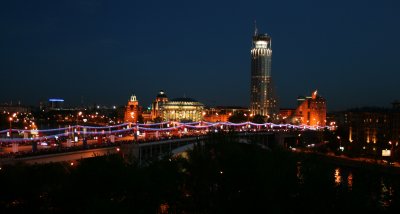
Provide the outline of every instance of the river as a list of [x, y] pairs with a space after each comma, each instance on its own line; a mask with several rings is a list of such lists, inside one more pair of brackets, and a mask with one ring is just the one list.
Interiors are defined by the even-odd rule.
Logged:
[[345, 167], [334, 164], [308, 160], [297, 162], [296, 173], [298, 185], [298, 194], [303, 196], [308, 200], [315, 200], [315, 203], [327, 203], [328, 208], [330, 200], [335, 207], [340, 206], [344, 212], [374, 211], [380, 213], [399, 211], [400, 203], [400, 176], [396, 175], [380, 173], [370, 169], [364, 168], [359, 168]]

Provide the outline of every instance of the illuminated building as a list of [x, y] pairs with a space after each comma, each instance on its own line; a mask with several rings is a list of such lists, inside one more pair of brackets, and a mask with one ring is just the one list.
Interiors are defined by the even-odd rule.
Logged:
[[124, 120], [126, 122], [130, 122], [134, 123], [138, 122], [139, 117], [141, 114], [141, 108], [139, 105], [139, 103], [135, 95], [132, 95], [125, 109]]
[[51, 98], [48, 100], [49, 104], [49, 109], [54, 110], [59, 110], [63, 108], [64, 99], [55, 98]]
[[27, 113], [31, 112], [31, 109], [27, 106], [7, 104], [0, 104], [0, 111], [3, 112], [12, 112]]
[[204, 105], [201, 103], [193, 99], [189, 98], [176, 98], [164, 103], [161, 107], [162, 111], [162, 116], [164, 120], [169, 121], [187, 122], [192, 121], [196, 122], [197, 121], [202, 121], [203, 119], [203, 113]]
[[392, 109], [372, 107], [368, 107], [346, 110], [348, 111], [338, 112], [334, 114], [334, 119], [341, 132], [346, 134], [342, 137], [347, 141], [353, 143], [361, 143], [367, 145], [379, 145], [379, 148], [386, 148], [390, 147], [389, 142], [391, 142], [395, 146], [400, 144], [400, 109], [394, 102]]
[[317, 91], [314, 91], [310, 97], [300, 97], [296, 100], [298, 100], [298, 106], [292, 116], [292, 123], [297, 124], [316, 126], [316, 125], [321, 126], [325, 126], [326, 122], [326, 100], [317, 94]]
[[158, 117], [161, 117], [162, 115], [162, 105], [168, 102], [168, 98], [164, 91], [162, 90], [160, 90], [155, 100], [152, 104], [151, 115], [151, 119], [153, 120]]
[[280, 109], [279, 112], [280, 118], [279, 122], [282, 123], [288, 123], [290, 121], [290, 117], [294, 114], [296, 109], [291, 109], [288, 108], [284, 109]]
[[211, 122], [228, 122], [230, 116], [231, 117], [234, 113], [239, 112], [244, 113], [248, 113], [248, 109], [243, 107], [231, 106], [218, 106], [214, 108], [209, 108], [204, 110], [203, 113], [203, 117], [204, 121]]
[[149, 111], [150, 106], [148, 109], [143, 111], [141, 114], [141, 115], [143, 119], [143, 123], [147, 123], [152, 121], [153, 120], [152, 117], [150, 109]]
[[266, 34], [258, 34], [256, 27], [255, 32], [253, 38], [253, 47], [251, 51], [251, 83], [250, 110], [252, 115], [272, 116], [273, 118], [277, 113], [277, 102], [273, 93], [273, 90], [271, 74], [271, 59], [272, 55], [271, 42], [271, 37]]

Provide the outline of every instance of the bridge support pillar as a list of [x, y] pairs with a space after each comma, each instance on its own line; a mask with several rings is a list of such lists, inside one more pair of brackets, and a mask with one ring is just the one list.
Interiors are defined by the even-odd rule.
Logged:
[[142, 157], [140, 156], [142, 156], [141, 152], [142, 154], [141, 148], [138, 146], [140, 145], [135, 143], [133, 144], [122, 144], [120, 148], [123, 156], [125, 160], [130, 162], [134, 160], [134, 159], [138, 159], [140, 161]]
[[19, 146], [18, 143], [14, 142], [12, 144], [12, 151], [13, 153], [17, 153], [19, 148], [17, 147]]
[[32, 151], [33, 153], [37, 152], [37, 142], [32, 142]]
[[71, 139], [67, 139], [67, 144], [66, 145], [67, 147], [71, 147], [72, 146], [72, 142]]

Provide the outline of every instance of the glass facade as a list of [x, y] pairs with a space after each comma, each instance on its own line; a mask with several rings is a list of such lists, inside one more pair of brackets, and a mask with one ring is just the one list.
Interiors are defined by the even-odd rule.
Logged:
[[253, 37], [253, 47], [251, 51], [251, 92], [250, 109], [252, 114], [255, 115], [271, 116], [274, 117], [277, 112], [277, 103], [273, 91], [271, 75], [271, 60], [272, 56], [271, 41], [271, 37], [266, 34], [259, 34], [255, 33]]

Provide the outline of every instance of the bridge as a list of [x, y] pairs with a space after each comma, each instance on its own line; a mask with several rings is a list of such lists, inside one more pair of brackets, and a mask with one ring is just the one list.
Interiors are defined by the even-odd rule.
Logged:
[[[12, 144], [12, 151], [5, 154], [3, 147], [3, 153], [0, 157], [0, 163], [4, 164], [9, 163], [21, 162], [28, 163], [41, 163], [63, 161], [70, 161], [102, 155], [120, 152], [124, 156], [130, 155], [138, 158], [140, 162], [149, 158], [166, 153], [172, 154], [177, 151], [173, 151], [196, 141], [200, 141], [207, 137], [207, 133], [214, 132], [222, 132], [235, 131], [243, 138], [240, 140], [247, 140], [242, 137], [247, 135], [257, 136], [270, 135], [275, 133], [279, 133], [275, 139], [278, 144], [283, 144], [285, 138], [290, 137], [295, 133], [307, 130], [320, 130], [328, 127], [297, 126], [290, 124], [278, 124], [268, 123], [260, 124], [248, 122], [240, 123], [218, 122], [220, 123], [198, 122], [189, 123], [167, 122], [153, 124], [134, 124], [126, 123], [113, 126], [98, 127], [82, 126], [74, 126], [56, 129], [38, 130], [34, 131], [39, 135], [31, 137], [25, 135], [27, 130], [14, 129], [11, 131], [19, 133], [20, 138], [0, 138], [0, 143], [5, 144]], [[56, 146], [53, 153], [51, 149], [49, 154], [41, 154], [40, 144], [44, 142], [53, 142]], [[18, 148], [22, 148], [26, 150], [25, 154], [21, 156]], [[6, 129], [0, 132], [5, 133]]]
[[20, 163], [31, 164], [41, 164], [55, 162], [69, 162], [73, 163], [78, 160], [88, 158], [113, 154], [119, 154], [129, 159], [135, 158], [139, 160], [139, 165], [143, 161], [154, 158], [158, 158], [165, 154], [170, 154], [175, 155], [187, 150], [193, 143], [203, 141], [207, 136], [203, 134], [202, 136], [190, 137], [186, 137], [174, 139], [169, 139], [158, 141], [142, 143], [136, 143], [132, 141], [131, 143], [116, 143], [104, 148], [96, 148], [65, 152], [48, 154], [17, 157], [0, 158], [0, 165], [4, 165]]

